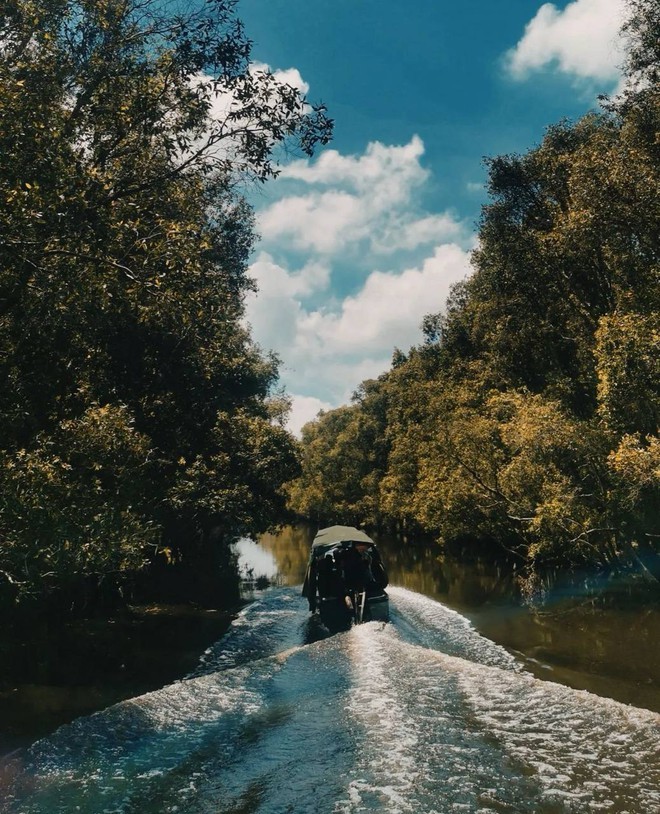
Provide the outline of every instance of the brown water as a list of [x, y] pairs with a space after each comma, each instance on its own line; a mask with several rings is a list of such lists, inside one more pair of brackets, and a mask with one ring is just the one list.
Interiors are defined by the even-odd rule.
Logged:
[[[660, 589], [639, 580], [608, 578], [594, 574], [550, 575], [528, 588], [527, 596], [521, 592], [521, 581], [511, 566], [481, 559], [466, 562], [443, 556], [439, 548], [382, 536], [376, 539], [387, 565], [391, 585], [400, 586], [437, 600], [468, 618], [480, 633], [510, 651], [537, 677], [585, 690], [626, 703], [660, 712]], [[265, 535], [260, 541], [261, 547], [271, 553], [286, 584], [297, 585], [303, 581], [313, 531], [306, 526], [286, 527], [279, 535]]]
[[232, 614], [220, 611], [206, 611], [185, 606], [138, 606], [114, 619], [81, 620], [53, 626], [53, 632], [43, 628], [24, 630], [5, 630], [0, 637], [0, 757], [49, 733], [62, 724], [120, 701], [160, 687], [183, 676], [197, 665], [201, 651], [223, 634], [231, 623]]

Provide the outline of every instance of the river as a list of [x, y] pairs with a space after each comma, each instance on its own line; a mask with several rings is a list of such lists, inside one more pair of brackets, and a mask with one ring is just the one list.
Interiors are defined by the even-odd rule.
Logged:
[[[457, 588], [432, 554], [412, 547], [404, 557], [391, 556], [391, 623], [370, 623], [330, 636], [309, 615], [298, 584], [306, 534], [295, 532], [264, 540], [262, 548], [244, 545], [256, 574], [278, 570], [281, 584], [256, 593], [221, 640], [205, 652], [197, 668], [183, 680], [77, 720], [13, 756], [3, 767], [2, 814], [131, 814], [212, 814], [354, 814], [372, 812], [428, 814], [512, 812], [543, 814], [602, 812], [637, 814], [660, 811], [660, 716], [654, 711], [557, 682], [549, 632], [563, 625], [567, 641], [576, 617], [566, 616], [568, 606], [516, 611], [497, 594], [504, 577], [477, 564], [471, 587]], [[531, 652], [517, 638], [526, 625], [545, 632], [545, 652]], [[504, 631], [510, 641], [499, 642], [484, 632], [489, 616], [494, 630]], [[609, 654], [596, 642], [592, 659], [608, 665]], [[404, 577], [399, 565], [407, 556], [419, 564]], [[577, 675], [589, 675], [580, 662], [563, 665]], [[583, 614], [590, 604], [581, 596], [570, 600]], [[429, 581], [424, 591], [407, 586], [421, 576]], [[546, 614], [543, 624], [520, 620]], [[617, 680], [606, 671], [601, 680]]]

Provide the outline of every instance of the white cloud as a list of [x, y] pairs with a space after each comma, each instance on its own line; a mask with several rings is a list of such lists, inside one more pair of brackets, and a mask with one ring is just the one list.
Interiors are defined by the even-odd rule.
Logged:
[[344, 299], [339, 315], [327, 315], [317, 312], [309, 316], [304, 328], [313, 330], [334, 354], [359, 350], [368, 354], [391, 354], [394, 345], [406, 349], [420, 340], [419, 325], [424, 315], [442, 309], [452, 284], [465, 277], [469, 270], [468, 254], [454, 243], [437, 246], [434, 252], [419, 268], [404, 269], [401, 273], [373, 271], [358, 295]]
[[250, 274], [257, 283], [259, 294], [248, 298], [248, 319], [252, 327], [252, 336], [265, 349], [274, 349], [286, 360], [288, 348], [297, 343], [297, 327], [305, 315], [301, 302], [310, 295], [326, 289], [329, 282], [329, 268], [320, 263], [311, 261], [298, 271], [291, 272], [274, 262], [271, 256], [263, 251], [250, 268]]
[[250, 296], [246, 302], [247, 316], [256, 339], [262, 346], [274, 349], [283, 360], [282, 378], [289, 391], [313, 395], [335, 406], [347, 400], [362, 380], [378, 375], [388, 368], [395, 345], [405, 350], [421, 340], [419, 325], [425, 314], [442, 310], [452, 284], [462, 279], [470, 272], [469, 252], [454, 244], [441, 245], [419, 266], [396, 272], [372, 271], [357, 294], [346, 298], [334, 309], [305, 307], [301, 272], [290, 273], [263, 257], [251, 268], [254, 276], [267, 282], [256, 296]]
[[340, 250], [349, 242], [360, 239], [367, 234], [367, 221], [360, 209], [360, 202], [357, 197], [341, 191], [330, 191], [322, 194], [315, 193], [304, 196], [294, 196], [283, 199], [275, 203], [259, 216], [258, 221], [259, 232], [265, 240], [290, 239], [296, 248], [304, 250], [313, 250], [327, 254], [331, 254]]
[[466, 185], [466, 189], [469, 193], [474, 194], [478, 194], [476, 193], [482, 194], [486, 189], [486, 184], [483, 182], [468, 182]]
[[620, 76], [619, 68], [623, 54], [619, 30], [625, 18], [625, 0], [574, 0], [561, 11], [552, 3], [545, 3], [526, 27], [523, 37], [507, 55], [507, 68], [514, 78], [525, 79], [533, 72], [551, 67], [579, 79], [615, 82]]
[[466, 233], [466, 228], [449, 213], [430, 214], [419, 211], [414, 200], [415, 193], [429, 179], [429, 172], [419, 163], [425, 149], [420, 137], [414, 136], [409, 143], [401, 146], [389, 146], [376, 142], [370, 143], [362, 156], [343, 156], [335, 150], [327, 150], [314, 162], [303, 160], [294, 162], [282, 171], [281, 177], [302, 187], [301, 192], [280, 199], [259, 214], [258, 229], [267, 244], [286, 244], [300, 251], [313, 251], [329, 256], [365, 241], [375, 254], [389, 254], [401, 250], [410, 250], [449, 239], [458, 240]]
[[330, 271], [328, 266], [320, 262], [311, 260], [296, 272], [291, 272], [278, 265], [267, 252], [261, 252], [257, 259], [250, 267], [251, 275], [262, 292], [278, 292], [288, 295], [308, 296], [316, 291], [324, 291], [328, 287], [330, 276]]
[[406, 351], [421, 341], [420, 323], [426, 314], [442, 310], [452, 284], [470, 274], [469, 256], [474, 234], [451, 214], [424, 211], [420, 203], [431, 174], [419, 163], [425, 147], [417, 136], [407, 144], [395, 147], [372, 142], [362, 155], [343, 155], [335, 150], [325, 151], [317, 161], [295, 161], [283, 170], [284, 183], [272, 188], [283, 196], [258, 214], [263, 249], [249, 269], [260, 290], [246, 298], [246, 319], [252, 327], [252, 334], [261, 347], [274, 350], [282, 361], [281, 378], [288, 392], [293, 394], [293, 413], [288, 426], [295, 432], [319, 411], [345, 403], [363, 380], [376, 377], [389, 368], [395, 346]]
[[448, 240], [460, 240], [465, 232], [465, 227], [448, 213], [437, 215], [431, 215], [407, 222], [402, 222], [401, 218], [395, 216], [387, 220], [383, 226], [381, 235], [374, 235], [372, 243], [376, 252], [386, 254], [401, 249], [413, 250], [419, 246], [436, 244]]
[[306, 95], [309, 91], [309, 85], [302, 77], [298, 69], [293, 67], [286, 69], [277, 69], [273, 70], [270, 65], [260, 62], [254, 62], [250, 64], [250, 72], [255, 73], [259, 72], [264, 73], [272, 73], [279, 82], [286, 84], [297, 89], [302, 95]]
[[299, 437], [302, 427], [307, 423], [315, 418], [321, 410], [327, 411], [335, 406], [312, 396], [299, 395], [293, 394], [291, 412], [287, 424], [289, 431]]
[[370, 143], [362, 156], [344, 156], [332, 149], [324, 152], [314, 164], [305, 159], [294, 162], [284, 169], [281, 177], [298, 179], [313, 184], [330, 184], [334, 185], [346, 183], [361, 191], [366, 191], [375, 184], [381, 189], [384, 182], [389, 182], [389, 192], [395, 201], [406, 190], [425, 181], [429, 173], [418, 163], [424, 152], [423, 141], [415, 135], [408, 144], [400, 146], [389, 146], [376, 142]]

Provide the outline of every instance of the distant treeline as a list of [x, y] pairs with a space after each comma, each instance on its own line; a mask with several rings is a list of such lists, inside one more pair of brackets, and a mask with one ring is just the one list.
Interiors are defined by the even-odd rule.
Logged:
[[660, 552], [660, 132], [660, 15], [657, 2], [634, 0], [624, 33], [629, 47], [625, 71], [629, 87], [619, 98], [602, 101], [602, 111], [550, 127], [540, 145], [523, 155], [507, 155], [488, 160], [490, 202], [483, 209], [471, 276], [455, 287], [443, 314], [428, 315], [423, 324], [424, 342], [407, 353], [395, 350], [391, 370], [375, 380], [363, 381], [349, 406], [326, 412], [303, 428], [303, 475], [290, 486], [290, 505], [304, 518], [429, 531], [445, 543], [513, 551], [530, 566], [546, 562], [608, 564], [639, 559], [656, 569]]
[[330, 138], [331, 124], [324, 111], [267, 72], [250, 69], [250, 42], [234, 12], [235, 0], [38, 0], [7, 0], [0, 11], [0, 529], [0, 608], [13, 606], [92, 610], [100, 601], [109, 602], [141, 580], [143, 592], [221, 604], [233, 601], [235, 584], [228, 541], [237, 534], [261, 531], [282, 517], [284, 503], [280, 486], [297, 468], [296, 446], [284, 427], [288, 402], [276, 393], [277, 360], [256, 347], [242, 324], [244, 295], [254, 286], [245, 273], [254, 238], [252, 212], [237, 191], [246, 179], [264, 180], [276, 173], [272, 151], [291, 140], [306, 154]]

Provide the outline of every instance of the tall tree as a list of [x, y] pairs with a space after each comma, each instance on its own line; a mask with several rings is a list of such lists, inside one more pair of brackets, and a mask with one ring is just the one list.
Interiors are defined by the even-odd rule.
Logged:
[[[522, 155], [498, 156], [488, 161], [490, 200], [483, 210], [471, 277], [456, 286], [443, 314], [430, 315], [423, 321], [424, 343], [406, 355], [398, 354], [392, 369], [382, 378], [386, 394], [386, 465], [379, 462], [380, 508], [388, 520], [415, 522], [447, 542], [484, 540], [493, 546], [504, 545], [534, 564], [544, 561], [611, 563], [640, 556], [660, 578], [658, 431], [660, 415], [660, 324], [660, 147], [660, 10], [655, 0], [629, 0], [631, 15], [624, 28], [629, 50], [625, 68], [628, 84], [622, 96], [605, 101], [603, 112], [549, 127], [540, 145]], [[333, 505], [342, 506], [343, 494], [333, 494]], [[305, 464], [322, 472], [322, 463], [312, 460]], [[303, 455], [313, 452], [303, 443]]]
[[322, 106], [313, 106], [295, 89], [250, 64], [250, 46], [231, 0], [194, 3], [156, 0], [9, 0], [0, 11], [0, 356], [2, 426], [0, 430], [0, 569], [15, 592], [44, 592], [85, 576], [101, 579], [136, 567], [160, 547], [173, 559], [189, 561], [210, 550], [211, 531], [220, 527], [228, 534], [265, 528], [283, 507], [279, 486], [296, 463], [294, 446], [270, 397], [277, 378], [277, 360], [258, 351], [242, 324], [243, 296], [253, 286], [245, 271], [254, 236], [251, 211], [237, 191], [244, 179], [265, 179], [277, 173], [277, 150], [296, 145], [307, 154], [330, 138], [331, 124]]

